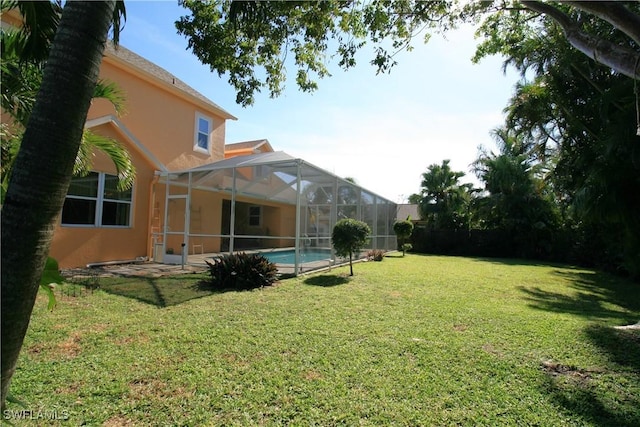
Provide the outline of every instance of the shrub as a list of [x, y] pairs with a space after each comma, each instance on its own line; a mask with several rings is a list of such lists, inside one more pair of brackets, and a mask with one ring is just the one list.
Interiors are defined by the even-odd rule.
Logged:
[[398, 221], [393, 224], [393, 229], [398, 238], [399, 242], [399, 246], [402, 250], [404, 256], [406, 250], [410, 250], [412, 248], [406, 248], [406, 239], [411, 236], [414, 227], [412, 222], [409, 220], [402, 221]]
[[413, 249], [413, 245], [410, 243], [403, 243], [401, 249], [402, 247], [403, 255], [404, 257], [405, 252], [409, 251]]
[[376, 249], [368, 251], [367, 255], [367, 259], [369, 260], [378, 261], [382, 261], [384, 257], [385, 252], [379, 249]]
[[211, 289], [218, 290], [228, 289], [243, 290], [247, 290], [271, 285], [278, 279], [276, 265], [271, 262], [263, 256], [258, 254], [234, 253], [217, 258], [212, 262], [206, 261], [212, 278], [208, 284]]
[[358, 253], [367, 242], [371, 230], [369, 226], [364, 222], [349, 218], [338, 220], [333, 229], [332, 236], [332, 242], [338, 256], [349, 257], [350, 271], [350, 275], [353, 276], [353, 271], [352, 262], [353, 254]]

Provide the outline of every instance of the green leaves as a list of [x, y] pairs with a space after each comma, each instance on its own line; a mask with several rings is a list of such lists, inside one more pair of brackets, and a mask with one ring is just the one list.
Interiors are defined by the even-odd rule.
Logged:
[[345, 218], [338, 221], [335, 225], [332, 232], [332, 243], [338, 256], [344, 257], [348, 256], [350, 261], [350, 274], [353, 275], [352, 262], [353, 255], [358, 253], [368, 242], [368, 237], [371, 233], [370, 227], [364, 222], [349, 218]]
[[432, 226], [441, 229], [460, 229], [468, 226], [468, 206], [471, 196], [471, 184], [460, 184], [458, 180], [464, 176], [464, 172], [453, 171], [449, 165], [450, 160], [443, 160], [441, 165], [433, 164], [428, 167], [426, 172], [422, 174], [421, 194], [417, 201], [422, 218], [430, 222]]
[[338, 256], [350, 256], [364, 247], [368, 240], [368, 236], [371, 234], [371, 230], [367, 224], [361, 221], [349, 218], [345, 218], [338, 221], [333, 228], [332, 237], [332, 242]]
[[277, 270], [276, 266], [263, 256], [259, 254], [234, 253], [214, 259], [213, 262], [205, 261], [209, 267], [209, 271], [211, 275], [211, 281], [207, 283], [209, 287], [215, 290], [233, 289], [236, 290], [246, 290], [268, 286], [272, 285], [277, 279]]
[[64, 278], [60, 275], [58, 263], [54, 258], [48, 257], [43, 272], [40, 282], [40, 289], [46, 292], [49, 301], [48, 304], [48, 308], [51, 312], [57, 304], [54, 292], [55, 285], [64, 283]]
[[95, 150], [99, 150], [106, 154], [116, 167], [118, 179], [118, 190], [122, 191], [131, 189], [134, 183], [136, 170], [131, 157], [126, 148], [117, 140], [96, 134], [89, 130], [85, 129], [82, 142], [79, 149], [76, 159], [73, 172], [75, 176], [84, 176], [92, 171], [94, 154]]
[[445, 26], [450, 3], [445, 1], [425, 2], [408, 0], [375, 2], [311, 1], [262, 1], [258, 2], [181, 0], [180, 4], [190, 11], [190, 15], [182, 17], [175, 23], [179, 33], [187, 37], [189, 47], [197, 57], [219, 75], [228, 74], [230, 83], [236, 88], [238, 104], [246, 106], [254, 102], [255, 93], [267, 88], [271, 97], [278, 96], [284, 88], [288, 68], [293, 68], [296, 84], [301, 90], [309, 92], [317, 90], [317, 79], [329, 76], [328, 61], [335, 59], [340, 67], [347, 69], [356, 65], [356, 53], [365, 46], [368, 38], [373, 44], [374, 57], [371, 62], [379, 72], [388, 72], [395, 63], [393, 55], [402, 49], [410, 49], [411, 40], [424, 29]]
[[413, 246], [409, 243], [405, 243], [406, 239], [411, 236], [414, 227], [413, 223], [409, 220], [401, 220], [403, 221], [398, 221], [393, 224], [393, 229], [399, 240], [400, 247], [403, 252], [403, 257], [406, 250], [410, 250]]

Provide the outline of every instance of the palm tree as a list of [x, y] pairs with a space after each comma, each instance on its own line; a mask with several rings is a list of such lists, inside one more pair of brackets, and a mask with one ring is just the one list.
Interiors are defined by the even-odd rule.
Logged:
[[[128, 151], [119, 141], [95, 133], [85, 128], [79, 150], [75, 160], [73, 176], [85, 176], [92, 170], [93, 162], [93, 153], [98, 150], [106, 154], [115, 165], [118, 178], [118, 189], [123, 190], [130, 189], [133, 185], [135, 177], [135, 167]], [[0, 192], [0, 204], [2, 204], [7, 191], [14, 162], [20, 147], [24, 130], [32, 108], [28, 96], [24, 98], [19, 97], [27, 92], [22, 92], [11, 98], [16, 104], [20, 104], [20, 110], [18, 114], [9, 113], [14, 120], [12, 130], [4, 123], [1, 136], [2, 158]], [[121, 113], [123, 109], [123, 95], [116, 85], [101, 80], [97, 84], [93, 99], [105, 99], [113, 105], [117, 113]], [[4, 111], [17, 111], [17, 109], [6, 108], [3, 102]]]
[[[22, 139], [21, 147], [16, 157], [2, 211], [1, 228], [2, 291], [1, 306], [1, 403], [4, 408], [11, 380], [29, 323], [39, 284], [53, 235], [53, 229], [59, 215], [70, 183], [92, 96], [94, 92], [108, 33], [116, 7], [116, 0], [89, 2], [66, 2], [48, 58], [40, 89]], [[117, 24], [113, 32], [120, 31]]]
[[[0, 194], [0, 205], [4, 201], [14, 160], [18, 152], [23, 133], [32, 111], [36, 95], [41, 85], [46, 57], [42, 54], [42, 50], [46, 51], [50, 43], [41, 33], [48, 34], [47, 30], [35, 31], [29, 26], [34, 17], [26, 10], [25, 26], [18, 30], [2, 30], [1, 36], [2, 56], [2, 91], [1, 104], [3, 111], [7, 112], [12, 120], [11, 126], [3, 124], [1, 139], [2, 155]], [[135, 169], [129, 153], [117, 140], [96, 134], [87, 129], [84, 133], [74, 168], [74, 176], [84, 176], [92, 170], [93, 151], [99, 150], [105, 153], [114, 162], [119, 180], [118, 185], [121, 190], [132, 188], [135, 176]], [[97, 83], [93, 98], [107, 100], [112, 104], [117, 114], [121, 114], [124, 110], [125, 96], [115, 83], [101, 80]], [[44, 2], [33, 6], [40, 15], [57, 17], [60, 12], [55, 3]], [[59, 20], [50, 17], [48, 21], [51, 25], [57, 25]], [[30, 47], [37, 43], [39, 48]], [[3, 3], [3, 11], [7, 6]]]
[[488, 153], [484, 148], [472, 167], [480, 180], [484, 182], [488, 195], [478, 201], [480, 215], [488, 228], [502, 229], [515, 239], [514, 242], [520, 242], [521, 249], [531, 255], [538, 251], [539, 247], [559, 225], [559, 217], [556, 205], [543, 178], [546, 170], [544, 164], [536, 161], [535, 147], [527, 144], [521, 136], [506, 128], [498, 128], [492, 132], [500, 150], [500, 153]]
[[441, 165], [435, 164], [430, 165], [426, 172], [422, 174], [421, 195], [418, 205], [421, 217], [429, 221], [435, 228], [444, 229], [458, 229], [465, 228], [468, 223], [468, 205], [470, 201], [471, 184], [460, 184], [459, 179], [463, 177], [466, 173], [453, 171], [449, 165], [450, 160], [444, 160]]

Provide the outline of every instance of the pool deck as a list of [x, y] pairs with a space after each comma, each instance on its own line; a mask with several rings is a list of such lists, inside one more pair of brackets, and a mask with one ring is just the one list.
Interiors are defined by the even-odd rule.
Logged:
[[[340, 264], [340, 262], [329, 258], [322, 260], [304, 263], [300, 263], [298, 266], [298, 274], [303, 274], [307, 272], [323, 269], [330, 269], [334, 266]], [[227, 254], [228, 253], [206, 253], [202, 254], [188, 255], [187, 264], [196, 267], [200, 266], [206, 269], [206, 260], [211, 260]], [[290, 275], [295, 273], [295, 265], [293, 264], [276, 263], [276, 265], [280, 274]], [[244, 251], [242, 252], [251, 253], [260, 251]], [[283, 248], [280, 250], [290, 250], [293, 248]]]
[[[62, 275], [67, 278], [112, 277], [132, 276], [151, 277], [158, 277], [174, 275], [199, 273], [207, 271], [208, 267], [205, 261], [210, 260], [227, 254], [225, 253], [205, 253], [201, 254], [189, 255], [184, 266], [177, 264], [166, 264], [149, 261], [130, 263], [117, 263], [89, 268], [79, 268], [62, 270]], [[299, 264], [298, 269], [298, 274], [304, 274], [313, 271], [319, 271], [329, 269], [341, 263], [327, 258], [323, 260]], [[292, 264], [281, 264], [277, 263], [278, 273], [285, 275], [293, 275], [296, 267]]]

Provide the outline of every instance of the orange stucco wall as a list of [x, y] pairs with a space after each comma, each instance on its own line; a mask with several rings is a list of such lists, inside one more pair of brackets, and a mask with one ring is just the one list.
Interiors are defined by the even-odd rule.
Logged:
[[[99, 99], [94, 100], [88, 114], [88, 121], [111, 116], [115, 117], [135, 139], [141, 145], [169, 170], [182, 170], [224, 159], [225, 121], [215, 110], [156, 80], [116, 58], [106, 56], [101, 66], [100, 78], [116, 83], [125, 96], [125, 111], [119, 117], [109, 102]], [[90, 263], [135, 259], [139, 257], [153, 257], [155, 244], [158, 240], [152, 237], [153, 232], [161, 230], [160, 220], [164, 215], [164, 190], [154, 194], [153, 184], [155, 171], [158, 167], [123, 133], [114, 124], [109, 123], [92, 128], [96, 133], [114, 138], [122, 142], [132, 155], [136, 171], [136, 179], [133, 191], [133, 214], [130, 228], [63, 226], [59, 223], [56, 229], [50, 254], [58, 260], [62, 268], [80, 267]], [[210, 118], [213, 124], [210, 142], [211, 147], [209, 155], [193, 150], [197, 113]], [[96, 153], [94, 170], [98, 172], [116, 173], [112, 162], [102, 154]]]
[[[116, 83], [124, 93], [126, 100], [126, 113], [119, 119], [149, 151], [170, 170], [182, 170], [224, 159], [225, 120], [213, 111], [179, 96], [173, 91], [129, 68], [123, 67], [118, 61], [105, 57], [102, 64], [100, 77]], [[213, 120], [211, 140], [211, 155], [194, 151], [196, 112]], [[88, 120], [115, 113], [112, 105], [104, 100], [94, 100], [88, 115]]]
[[[130, 260], [142, 256], [148, 256], [150, 193], [150, 188], [155, 172], [151, 164], [133, 147], [128, 144], [111, 124], [106, 124], [93, 129], [97, 133], [119, 140], [128, 148], [136, 168], [136, 179], [132, 195], [133, 200], [131, 226], [126, 228], [93, 227], [79, 226], [62, 226], [59, 221], [54, 234], [50, 255], [58, 260], [61, 268], [80, 267], [89, 263], [118, 260]], [[98, 152], [95, 157], [93, 169], [97, 172], [115, 174], [115, 168], [110, 160], [103, 154]]]

